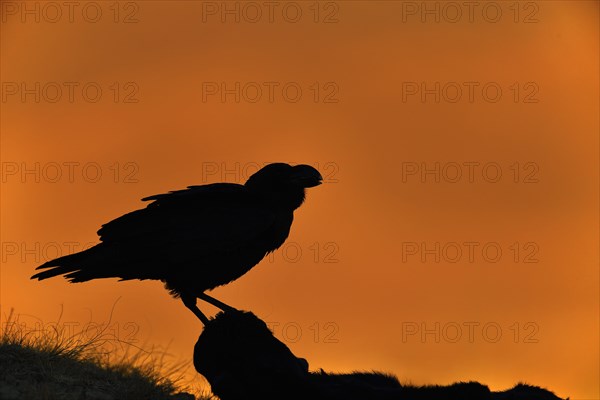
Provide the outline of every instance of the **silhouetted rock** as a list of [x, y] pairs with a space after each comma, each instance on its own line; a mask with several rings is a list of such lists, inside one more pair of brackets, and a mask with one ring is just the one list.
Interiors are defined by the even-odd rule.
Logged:
[[194, 367], [210, 382], [212, 391], [223, 400], [248, 399], [255, 395], [265, 399], [280, 399], [283, 393], [302, 389], [306, 387], [309, 374], [306, 360], [295, 357], [286, 345], [275, 338], [264, 322], [251, 313], [240, 311], [229, 311], [225, 313], [221, 312], [206, 325], [194, 348]]
[[535, 386], [519, 383], [513, 388], [509, 390], [501, 392], [494, 392], [492, 399], [495, 400], [562, 400], [553, 393], [545, 389]]
[[317, 372], [310, 373], [309, 384], [313, 396], [303, 398], [306, 399], [311, 398], [337, 400], [352, 400], [375, 399], [379, 400], [388, 399], [397, 399], [397, 390], [403, 388], [396, 377], [391, 375], [378, 372], [358, 372], [339, 374], [332, 374], [321, 370]]
[[359, 372], [334, 374], [323, 371], [309, 372], [307, 361], [294, 355], [287, 346], [275, 337], [264, 322], [251, 313], [242, 311], [219, 312], [205, 327], [194, 348], [194, 364], [197, 371], [206, 377], [211, 386], [213, 393], [223, 400], [309, 400], [533, 400], [562, 400], [551, 392], [534, 386], [519, 384], [509, 390], [501, 392], [491, 392], [488, 387], [477, 382], [461, 382], [446, 386], [419, 386], [403, 385], [392, 375], [376, 372]]

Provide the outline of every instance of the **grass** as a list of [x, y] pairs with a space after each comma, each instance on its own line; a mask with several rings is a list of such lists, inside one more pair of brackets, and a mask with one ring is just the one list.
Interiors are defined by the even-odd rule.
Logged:
[[[169, 366], [165, 364], [165, 352], [158, 354], [123, 342], [106, 330], [99, 329], [90, 335], [86, 332], [72, 333], [58, 322], [45, 329], [29, 329], [19, 322], [19, 317], [11, 310], [0, 330], [0, 399], [26, 399], [129, 400], [155, 399], [160, 400], [208, 400], [212, 398], [197, 391], [193, 394], [187, 392], [189, 388], [181, 387], [184, 365], [180, 364]], [[125, 349], [119, 356], [115, 350], [115, 345]], [[135, 352], [131, 353], [133, 347]]]

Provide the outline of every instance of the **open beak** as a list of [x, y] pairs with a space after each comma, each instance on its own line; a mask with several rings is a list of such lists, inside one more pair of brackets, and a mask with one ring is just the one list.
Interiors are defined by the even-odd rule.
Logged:
[[321, 184], [323, 179], [319, 171], [311, 166], [307, 165], [298, 165], [293, 167], [294, 171], [292, 172], [291, 179], [292, 181], [297, 183], [300, 187], [307, 188], [317, 186]]

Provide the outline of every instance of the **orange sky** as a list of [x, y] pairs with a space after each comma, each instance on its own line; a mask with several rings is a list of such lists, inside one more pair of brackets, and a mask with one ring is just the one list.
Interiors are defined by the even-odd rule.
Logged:
[[212, 292], [218, 299], [253, 312], [273, 326], [276, 335], [314, 367], [334, 371], [378, 368], [419, 384], [475, 379], [499, 391], [523, 380], [576, 399], [599, 398], [598, 98], [598, 1], [441, 3], [401, 2], [303, 2], [274, 4], [222, 2], [80, 2], [71, 9], [59, 3], [1, 1], [1, 59], [2, 258], [0, 303], [3, 321], [11, 307], [29, 321], [55, 321], [64, 306], [63, 320], [81, 327], [88, 321], [104, 323], [118, 297], [112, 324], [122, 337], [157, 346], [167, 346], [175, 358], [188, 359], [201, 328], [196, 318], [156, 282], [95, 281], [71, 286], [64, 280], [29, 281], [34, 268], [47, 258], [94, 243], [99, 225], [143, 205], [139, 198], [189, 185], [220, 181], [243, 182], [256, 166], [275, 161], [313, 164], [323, 172], [327, 184], [309, 190], [307, 202], [298, 211], [287, 246], [239, 280]]

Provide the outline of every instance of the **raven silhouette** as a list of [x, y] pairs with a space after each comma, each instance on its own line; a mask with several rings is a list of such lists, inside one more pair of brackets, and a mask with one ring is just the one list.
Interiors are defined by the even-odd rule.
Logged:
[[225, 310], [233, 308], [203, 293], [218, 286], [226, 284], [245, 274], [269, 253], [280, 247], [288, 237], [293, 219], [293, 212], [305, 201], [305, 189], [321, 184], [323, 178], [316, 169], [308, 165], [291, 166], [282, 162], [267, 165], [248, 178], [245, 184], [218, 183], [189, 187], [185, 189], [146, 197], [141, 201], [153, 201], [145, 208], [131, 212], [105, 224], [98, 231], [101, 243], [81, 252], [57, 258], [38, 267], [45, 270], [30, 277], [39, 280], [62, 275], [71, 282], [82, 282], [100, 278], [121, 278], [121, 280], [148, 279], [160, 280], [175, 298], [180, 297], [185, 305], [205, 324], [209, 321], [196, 305], [198, 298]]

